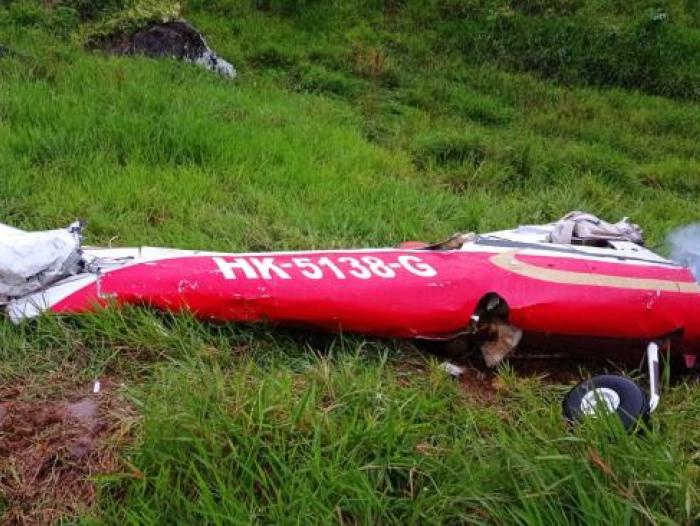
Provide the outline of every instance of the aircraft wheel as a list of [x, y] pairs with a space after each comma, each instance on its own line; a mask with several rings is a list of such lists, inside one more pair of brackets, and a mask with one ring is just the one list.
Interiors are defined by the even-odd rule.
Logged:
[[615, 412], [619, 417], [625, 429], [631, 429], [642, 419], [646, 419], [649, 414], [649, 402], [647, 396], [636, 383], [627, 378], [614, 375], [600, 375], [580, 383], [571, 390], [564, 399], [563, 406], [565, 416], [571, 422], [577, 423], [585, 419], [609, 412]]

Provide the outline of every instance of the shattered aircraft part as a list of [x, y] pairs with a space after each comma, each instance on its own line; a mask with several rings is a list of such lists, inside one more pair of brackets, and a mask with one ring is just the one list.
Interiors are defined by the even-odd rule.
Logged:
[[499, 363], [512, 351], [516, 348], [522, 338], [522, 330], [501, 320], [492, 323], [492, 328], [494, 335], [485, 342], [480, 347], [485, 364], [489, 367], [494, 367]]
[[[458, 337], [473, 341], [489, 366], [494, 366], [520, 344], [536, 345], [541, 348], [596, 354], [617, 359], [640, 357], [649, 342], [669, 338], [672, 352], [694, 358], [700, 354], [700, 287], [687, 267], [668, 261], [637, 243], [614, 236], [590, 244], [579, 236], [573, 236], [570, 243], [551, 243], [551, 236], [558, 224], [536, 225], [480, 235], [457, 235], [438, 245], [409, 243], [397, 248], [230, 254], [156, 248], [110, 249], [83, 249], [81, 271], [69, 270], [60, 281], [43, 282], [42, 289], [10, 295], [7, 313], [16, 322], [45, 312], [80, 313], [110, 304], [141, 305], [173, 312], [187, 311], [207, 320], [274, 323], [330, 331], [358, 332], [373, 336], [449, 340]], [[0, 231], [0, 236], [12, 236], [12, 232]]]
[[82, 260], [80, 233], [82, 227], [78, 222], [65, 229], [41, 232], [26, 232], [0, 224], [0, 303], [6, 302], [8, 298], [25, 296], [48, 286], [70, 275], [76, 274], [82, 270], [83, 258]]

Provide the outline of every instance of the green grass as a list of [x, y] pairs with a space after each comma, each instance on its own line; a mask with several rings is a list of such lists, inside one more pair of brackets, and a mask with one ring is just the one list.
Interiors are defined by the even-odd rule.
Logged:
[[[700, 191], [700, 109], [691, 92], [679, 91], [678, 73], [699, 58], [693, 52], [674, 70], [672, 44], [650, 75], [636, 82], [586, 77], [580, 40], [564, 35], [565, 43], [580, 46], [566, 68], [545, 69], [525, 56], [521, 43], [565, 17], [572, 32], [604, 24], [605, 2], [511, 2], [513, 31], [507, 47], [477, 21], [505, 16], [503, 2], [368, 2], [356, 5], [317, 2], [271, 2], [271, 11], [253, 10], [247, 1], [186, 3], [185, 14], [203, 30], [213, 48], [236, 65], [241, 77], [232, 83], [184, 63], [108, 57], [81, 49], [86, 33], [109, 23], [93, 13], [83, 21], [74, 1], [48, 12], [33, 2], [11, 2], [0, 10], [0, 41], [19, 52], [0, 59], [0, 220], [25, 228], [50, 228], [80, 217], [88, 221], [88, 244], [143, 244], [227, 250], [390, 245], [406, 239], [436, 240], [457, 231], [505, 228], [519, 223], [552, 221], [571, 209], [584, 209], [615, 221], [625, 214], [646, 227], [651, 245], [662, 244], [670, 229], [697, 220]], [[506, 367], [497, 374], [501, 388], [495, 403], [478, 401], [437, 370], [434, 360], [407, 343], [366, 341], [358, 337], [323, 338], [258, 327], [219, 326], [135, 309], [68, 319], [48, 318], [16, 327], [0, 320], [0, 384], [22, 384], [26, 393], [44, 397], [85, 384], [97, 376], [112, 379], [139, 415], [132, 442], [121, 445], [123, 457], [143, 478], [121, 474], [99, 478], [100, 502], [78, 520], [101, 523], [261, 523], [692, 524], [700, 519], [699, 390], [690, 383], [669, 389], [648, 433], [630, 438], [603, 420], [573, 431], [562, 422], [559, 403], [568, 386], [549, 384]], [[668, 2], [670, 33], [694, 40], [699, 19], [690, 2]], [[615, 2], [609, 22], [632, 28], [649, 8]], [[481, 46], [478, 54], [465, 53], [463, 30]]]

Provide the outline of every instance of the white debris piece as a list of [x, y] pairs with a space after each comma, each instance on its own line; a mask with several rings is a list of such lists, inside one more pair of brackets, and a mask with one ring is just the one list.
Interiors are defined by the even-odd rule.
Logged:
[[606, 222], [591, 214], [578, 211], [574, 211], [569, 213], [556, 223], [551, 234], [551, 242], [561, 244], [570, 244], [575, 240], [583, 241], [600, 240], [611, 240], [626, 241], [638, 244], [643, 244], [643, 232], [638, 225], [630, 223], [626, 217], [614, 224]]
[[23, 231], [6, 225], [0, 223], [0, 237], [11, 234], [18, 234], [23, 233]]
[[83, 266], [81, 244], [81, 223], [75, 223], [65, 229], [36, 232], [25, 232], [0, 224], [0, 303], [7, 303], [8, 299], [24, 296], [66, 277], [80, 272]]
[[450, 375], [454, 377], [459, 377], [465, 372], [464, 368], [457, 365], [453, 363], [445, 361], [440, 364], [440, 368], [442, 369]]

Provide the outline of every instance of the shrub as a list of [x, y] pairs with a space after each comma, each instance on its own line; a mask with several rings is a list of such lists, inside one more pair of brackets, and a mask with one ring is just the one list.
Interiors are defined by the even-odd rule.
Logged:
[[82, 20], [93, 20], [128, 7], [128, 0], [62, 0], [60, 3], [61, 6], [70, 8], [76, 11]]
[[78, 12], [73, 8], [65, 6], [58, 6], [52, 10], [48, 19], [47, 24], [53, 33], [57, 34], [63, 37], [68, 37], [72, 32], [76, 30], [80, 22]]
[[473, 62], [494, 62], [510, 69], [533, 72], [541, 76], [568, 83], [626, 87], [661, 95], [695, 99], [700, 97], [700, 31], [671, 24], [663, 11], [647, 11], [633, 20], [613, 23], [605, 19], [578, 15], [567, 17], [536, 17], [510, 12], [443, 26], [444, 33], [458, 40], [465, 55]]
[[10, 23], [18, 26], [25, 27], [40, 25], [45, 21], [46, 15], [44, 11], [38, 6], [30, 2], [23, 1], [19, 2], [13, 2], [8, 5], [7, 16]]

